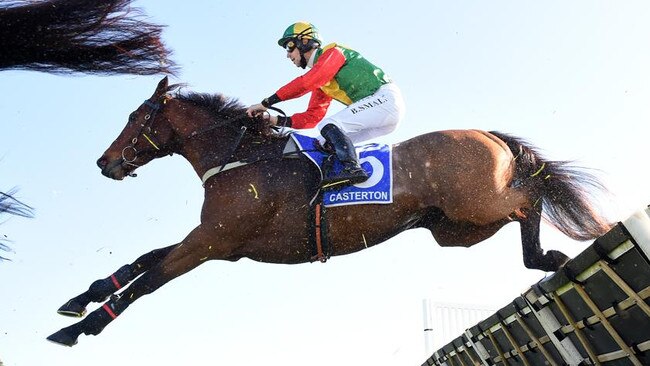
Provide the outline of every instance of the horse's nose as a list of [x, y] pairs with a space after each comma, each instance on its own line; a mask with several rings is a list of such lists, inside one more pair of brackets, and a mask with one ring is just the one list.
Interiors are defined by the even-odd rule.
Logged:
[[97, 163], [97, 165], [100, 169], [104, 169], [108, 163], [106, 158], [103, 156], [99, 158], [96, 163]]

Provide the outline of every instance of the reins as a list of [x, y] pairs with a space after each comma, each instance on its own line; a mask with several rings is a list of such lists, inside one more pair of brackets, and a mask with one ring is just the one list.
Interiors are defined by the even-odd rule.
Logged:
[[[220, 127], [224, 125], [241, 119], [250, 118], [245, 113], [240, 115], [234, 116], [224, 120], [219, 123], [212, 126], [207, 127], [197, 131], [192, 132], [185, 140], [191, 139]], [[286, 113], [280, 109], [272, 106], [269, 106], [268, 108], [281, 114], [286, 117]], [[243, 136], [243, 133], [239, 137], [238, 144]], [[245, 133], [245, 128], [244, 131]]]
[[[242, 140], [247, 130], [246, 126], [242, 125], [239, 130], [235, 140], [224, 160], [223, 164], [215, 168], [209, 169], [202, 178], [203, 184], [210, 177], [222, 172], [228, 166], [231, 159], [234, 155]], [[232, 123], [232, 122], [251, 117], [244, 113], [240, 115], [234, 116], [222, 121], [219, 123], [193, 132], [185, 139], [186, 141], [225, 125]], [[267, 108], [286, 116], [285, 112], [278, 108], [271, 106]], [[238, 162], [233, 165], [237, 166], [248, 165], [246, 164], [242, 164]], [[277, 129], [277, 126], [271, 126], [271, 128]]]
[[[245, 114], [241, 115], [238, 115], [227, 119], [222, 121], [219, 123], [202, 129], [197, 131], [192, 132], [189, 136], [185, 138], [185, 140], [189, 140], [194, 138], [198, 136], [223, 126], [227, 123], [229, 123], [243, 119], [248, 118], [250, 118]], [[240, 139], [238, 140], [241, 140], [241, 136]], [[246, 126], [241, 126], [244, 127]]]
[[239, 146], [244, 135], [247, 129], [247, 127], [242, 125], [240, 129], [234, 144], [232, 145], [228, 155], [225, 156], [227, 156], [224, 160], [224, 162], [218, 170], [217, 173], [221, 172], [226, 166], [232, 157]]

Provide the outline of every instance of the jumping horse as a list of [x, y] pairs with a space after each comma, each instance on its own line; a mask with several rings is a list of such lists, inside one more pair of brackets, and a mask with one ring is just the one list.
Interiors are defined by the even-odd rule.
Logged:
[[[283, 152], [289, 137], [277, 134], [262, 118], [248, 118], [240, 102], [223, 96], [180, 91], [165, 78], [160, 81], [152, 96], [130, 114], [127, 125], [97, 162], [104, 176], [117, 180], [133, 175], [135, 169], [157, 158], [176, 153], [187, 159], [200, 178], [213, 167], [221, 167], [230, 162], [241, 162], [241, 166], [221, 171], [204, 182], [205, 195], [200, 224], [179, 243], [155, 250], [122, 267], [110, 276], [93, 282], [87, 291], [65, 303], [57, 312], [65, 315], [82, 317], [89, 303], [109, 300], [82, 320], [49, 336], [48, 340], [67, 346], [76, 345], [79, 334], [96, 335], [136, 300], [209, 260], [236, 261], [244, 257], [262, 262], [286, 264], [302, 263], [311, 261], [312, 199], [320, 187], [320, 171], [306, 159]], [[569, 258], [558, 251], [543, 251], [540, 245], [540, 224], [542, 217], [566, 235], [577, 240], [593, 239], [604, 233], [613, 225], [589, 205], [595, 191], [605, 189], [592, 174], [565, 162], [544, 160], [534, 147], [522, 140], [502, 133], [473, 130], [451, 130], [424, 134], [393, 145], [393, 204], [372, 205], [373, 214], [369, 216], [367, 204], [328, 208], [325, 226], [332, 256], [347, 255], [383, 242], [401, 232], [413, 228], [428, 228], [439, 245], [469, 247], [490, 237], [506, 224], [514, 221], [520, 224], [525, 267], [555, 272]]]

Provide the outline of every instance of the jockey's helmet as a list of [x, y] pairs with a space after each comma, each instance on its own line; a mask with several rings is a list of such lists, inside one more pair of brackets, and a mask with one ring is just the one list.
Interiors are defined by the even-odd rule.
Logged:
[[289, 51], [293, 51], [294, 48], [298, 48], [301, 53], [306, 52], [321, 45], [322, 43], [318, 29], [311, 23], [300, 21], [289, 26], [284, 32], [282, 37], [277, 42], [281, 47], [285, 48]]

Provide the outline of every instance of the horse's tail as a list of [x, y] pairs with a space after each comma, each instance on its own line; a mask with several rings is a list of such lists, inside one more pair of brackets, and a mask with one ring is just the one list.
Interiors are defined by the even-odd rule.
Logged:
[[168, 56], [172, 53], [162, 44], [161, 35], [163, 26], [147, 22], [142, 12], [135, 8], [130, 7], [132, 0], [49, 0], [36, 2], [24, 2], [10, 1], [0, 5], [0, 51], [0, 70], [29, 70], [63, 74], [75, 72], [94, 74], [133, 74], [146, 75], [175, 72], [176, 67]]
[[499, 132], [489, 132], [505, 142], [515, 157], [515, 172], [511, 185], [519, 185], [528, 190], [533, 208], [540, 208], [544, 219], [572, 239], [582, 241], [596, 238], [607, 232], [614, 225], [602, 215], [600, 210], [595, 210], [591, 203], [596, 197], [596, 193], [607, 193], [605, 186], [593, 175], [583, 168], [571, 165], [569, 161], [555, 161], [545, 160], [533, 146], [523, 139]]
[[[8, 192], [9, 193], [0, 192], [0, 216], [4, 213], [20, 216], [27, 217], [33, 217], [33, 208], [14, 198], [13, 193], [17, 190], [13, 189]], [[0, 251], [9, 251], [10, 247], [3, 243], [3, 239], [0, 237]], [[0, 261], [8, 259], [0, 256]]]
[[0, 191], [0, 215], [4, 213], [25, 217], [33, 217], [33, 208], [15, 198], [13, 195], [16, 191], [16, 188], [10, 190], [6, 193]]

